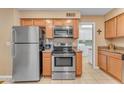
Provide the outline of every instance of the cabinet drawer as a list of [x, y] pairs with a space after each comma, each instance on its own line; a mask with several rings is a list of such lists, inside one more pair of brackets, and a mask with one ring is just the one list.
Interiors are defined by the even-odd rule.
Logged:
[[111, 57], [116, 58], [121, 60], [122, 59], [122, 55], [120, 54], [113, 53], [109, 52], [108, 55]]
[[107, 55], [108, 53], [108, 52], [101, 50], [99, 50], [98, 53], [101, 54]]
[[51, 57], [51, 53], [43, 53], [43, 58], [50, 58]]

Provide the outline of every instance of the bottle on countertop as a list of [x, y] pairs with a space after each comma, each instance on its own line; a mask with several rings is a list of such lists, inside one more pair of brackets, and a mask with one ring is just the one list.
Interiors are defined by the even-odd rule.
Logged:
[[113, 50], [115, 50], [115, 45], [111, 43], [108, 45], [108, 49]]

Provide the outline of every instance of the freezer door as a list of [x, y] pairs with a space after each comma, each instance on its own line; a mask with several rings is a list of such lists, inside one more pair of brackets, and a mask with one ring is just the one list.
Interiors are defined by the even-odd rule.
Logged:
[[39, 27], [29, 26], [14, 26], [13, 29], [12, 34], [13, 32], [13, 43], [39, 43]]
[[14, 82], [17, 81], [35, 81], [39, 80], [40, 76], [39, 67], [39, 45], [37, 44], [15, 44], [14, 47], [14, 52], [16, 52], [12, 54], [14, 54], [13, 57], [13, 68], [12, 79]]

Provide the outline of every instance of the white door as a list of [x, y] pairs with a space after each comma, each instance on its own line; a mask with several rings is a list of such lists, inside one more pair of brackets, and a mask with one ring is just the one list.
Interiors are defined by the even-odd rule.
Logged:
[[79, 49], [83, 51], [83, 57], [87, 58], [86, 59], [86, 62], [94, 66], [92, 67], [96, 66], [94, 65], [95, 63], [94, 58], [93, 54], [94, 56], [93, 51], [94, 53], [94, 39], [95, 41], [94, 36], [94, 24], [92, 23], [82, 22], [81, 24], [80, 22], [80, 27], [78, 28], [80, 28], [79, 32], [78, 47]]

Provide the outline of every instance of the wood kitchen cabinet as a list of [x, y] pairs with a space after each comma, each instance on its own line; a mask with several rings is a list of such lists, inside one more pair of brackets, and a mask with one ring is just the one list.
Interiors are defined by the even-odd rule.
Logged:
[[42, 19], [21, 19], [21, 25], [24, 26], [44, 26], [45, 28], [46, 24], [45, 23], [46, 21]]
[[99, 52], [98, 57], [98, 64], [100, 68], [106, 72], [107, 70], [107, 56], [103, 54], [100, 54]]
[[52, 59], [51, 52], [43, 52], [43, 57], [42, 55], [43, 61], [43, 76], [51, 76], [52, 74]]
[[53, 38], [53, 20], [46, 20], [46, 28], [45, 35], [46, 33], [46, 38]]
[[40, 19], [36, 18], [31, 19], [29, 18], [22, 18], [21, 21], [21, 25], [24, 26], [42, 26], [46, 27], [46, 32], [45, 30], [46, 38], [51, 38], [49, 39], [53, 38], [53, 32], [54, 34], [53, 27], [56, 26], [72, 26], [73, 28], [73, 37], [74, 39], [78, 39], [79, 35], [79, 20], [77, 19], [42, 19], [38, 18]]
[[56, 26], [73, 26], [73, 20], [71, 19], [54, 19], [53, 23], [55, 27]]
[[79, 20], [78, 19], [74, 19], [73, 22], [73, 38], [78, 39], [79, 37]]
[[122, 62], [123, 62], [122, 58], [122, 54], [114, 53], [115, 52], [110, 52], [102, 50], [98, 50], [98, 64], [100, 68], [109, 74], [113, 76], [119, 80], [121, 81], [122, 79]]
[[107, 39], [111, 38], [115, 38], [117, 36], [116, 31], [116, 17], [113, 18], [105, 22], [105, 38]]
[[109, 73], [118, 79], [121, 80], [121, 77], [122, 73], [121, 75], [122, 69], [122, 60], [112, 57], [109, 56], [108, 59], [108, 73]]
[[117, 37], [121, 37], [124, 36], [124, 13], [118, 16], [117, 17]]
[[24, 26], [33, 26], [33, 19], [21, 19], [21, 25]]
[[76, 52], [75, 61], [76, 59], [76, 76], [81, 76], [82, 74], [82, 52], [80, 51], [78, 52]]
[[62, 19], [54, 19], [53, 21], [53, 25], [56, 26], [63, 26], [64, 24], [64, 20]]
[[33, 19], [33, 25], [36, 26], [41, 26], [45, 27], [46, 25], [46, 21], [42, 19]]
[[119, 15], [117, 15], [117, 16], [112, 18], [109, 20], [105, 22], [105, 37], [106, 39], [113, 38], [124, 37], [124, 25], [123, 27], [124, 23], [124, 13], [123, 13]]

